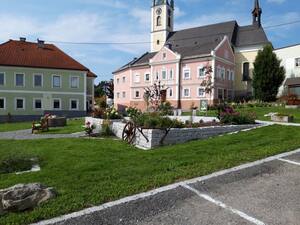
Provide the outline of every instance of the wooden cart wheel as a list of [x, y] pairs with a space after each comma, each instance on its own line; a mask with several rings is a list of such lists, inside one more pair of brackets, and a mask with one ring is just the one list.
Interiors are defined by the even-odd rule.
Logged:
[[123, 130], [122, 137], [123, 140], [130, 144], [131, 144], [136, 134], [136, 127], [133, 122], [128, 122], [125, 126]]

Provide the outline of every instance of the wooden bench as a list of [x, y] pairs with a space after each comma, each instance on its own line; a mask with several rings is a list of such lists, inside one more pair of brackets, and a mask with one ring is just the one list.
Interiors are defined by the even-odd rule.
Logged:
[[36, 131], [49, 131], [48, 121], [48, 117], [43, 117], [45, 118], [42, 118], [40, 122], [33, 122], [32, 125], [32, 134]]

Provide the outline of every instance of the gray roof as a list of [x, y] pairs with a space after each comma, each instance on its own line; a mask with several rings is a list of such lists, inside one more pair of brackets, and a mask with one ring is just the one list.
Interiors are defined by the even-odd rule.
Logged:
[[[230, 21], [221, 23], [209, 25], [177, 31], [170, 33], [166, 42], [167, 43], [171, 44], [173, 51], [179, 53], [182, 57], [182, 58], [207, 55], [211, 53], [223, 39], [225, 35], [228, 37], [231, 42], [233, 47], [244, 47], [253, 45], [266, 44], [270, 43], [265, 33], [263, 28], [256, 25], [243, 26], [239, 26], [236, 21]], [[156, 52], [152, 53], [147, 53], [143, 54], [139, 59], [134, 60], [122, 67], [117, 71], [119, 71], [132, 66], [137, 66], [149, 63], [149, 59], [150, 59], [157, 53]]]

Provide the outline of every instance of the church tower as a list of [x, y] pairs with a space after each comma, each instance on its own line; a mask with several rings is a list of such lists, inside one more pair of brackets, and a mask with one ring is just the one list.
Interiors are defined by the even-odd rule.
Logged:
[[151, 10], [151, 52], [156, 52], [160, 50], [165, 44], [165, 43], [170, 32], [173, 32], [174, 28], [174, 0], [153, 0], [153, 4]]
[[255, 0], [254, 4], [254, 8], [252, 12], [253, 18], [253, 25], [255, 25], [259, 27], [261, 27], [261, 19], [262, 9], [261, 9], [259, 4], [259, 0]]

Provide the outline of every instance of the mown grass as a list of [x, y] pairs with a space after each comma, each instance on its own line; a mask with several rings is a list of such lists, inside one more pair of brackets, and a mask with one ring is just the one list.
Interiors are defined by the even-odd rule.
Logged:
[[0, 123], [0, 132], [6, 132], [20, 130], [31, 129], [32, 123], [33, 122], [19, 122], [15, 123]]
[[19, 175], [10, 174], [0, 175], [0, 188], [5, 188], [20, 183], [39, 182], [55, 188], [59, 194], [57, 198], [31, 211], [17, 214], [11, 213], [0, 218], [0, 224], [23, 225], [76, 211], [90, 206], [97, 205], [182, 180], [208, 174], [213, 172], [295, 149], [300, 147], [300, 127], [271, 126], [247, 132], [219, 137], [201, 141], [195, 141], [179, 145], [162, 147], [151, 151], [138, 150], [122, 142], [109, 139], [100, 140], [78, 139], [12, 141], [0, 140], [0, 160], [8, 155], [30, 154], [38, 157], [41, 161], [41, 172]]

